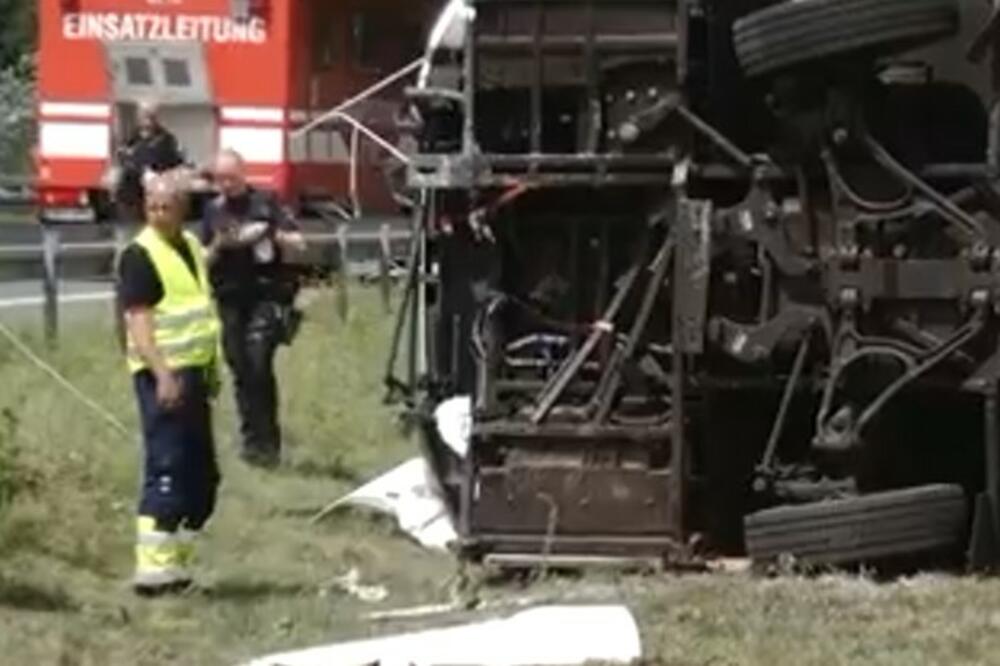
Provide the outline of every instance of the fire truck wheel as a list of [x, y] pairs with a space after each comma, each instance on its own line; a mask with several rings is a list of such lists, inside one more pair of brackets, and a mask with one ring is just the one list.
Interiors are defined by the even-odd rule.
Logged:
[[959, 26], [959, 0], [796, 0], [781, 3], [745, 16], [736, 22], [733, 29], [736, 53], [746, 74], [755, 76], [832, 56], [855, 52], [884, 53], [907, 48], [954, 34]]
[[789, 557], [797, 564], [807, 566], [840, 565], [884, 560], [895, 557], [949, 551], [961, 543], [967, 528], [967, 511], [964, 490], [958, 485], [928, 485], [843, 499], [763, 510], [745, 517], [747, 552], [755, 563], [770, 563]]

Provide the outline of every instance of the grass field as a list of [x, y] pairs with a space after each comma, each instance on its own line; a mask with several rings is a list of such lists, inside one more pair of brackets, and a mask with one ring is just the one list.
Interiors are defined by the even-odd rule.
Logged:
[[[330, 297], [322, 296], [310, 306], [300, 341], [279, 360], [290, 464], [274, 474], [248, 469], [233, 457], [233, 408], [227, 393], [221, 401], [216, 422], [224, 476], [220, 506], [205, 546], [204, 590], [180, 599], [142, 601], [129, 593], [134, 498], [137, 484], [138, 440], [118, 434], [0, 342], [0, 503], [16, 489], [17, 495], [0, 510], [0, 663], [64, 666], [110, 664], [232, 664], [263, 653], [410, 627], [375, 625], [362, 616], [375, 608], [446, 602], [457, 565], [448, 558], [427, 553], [397, 535], [386, 521], [356, 515], [335, 517], [316, 526], [307, 521], [316, 510], [354, 485], [412, 454], [413, 448], [398, 434], [391, 411], [381, 405], [380, 369], [391, 324], [373, 293], [354, 290], [348, 323], [337, 320]], [[671, 665], [870, 664], [1000, 664], [1000, 583], [932, 574], [881, 585], [860, 577], [758, 579], [747, 575], [623, 577], [597, 573], [584, 578], [551, 578], [483, 588], [487, 597], [586, 598], [629, 603], [639, 617], [649, 660]], [[49, 360], [131, 428], [137, 423], [128, 379], [114, 347], [111, 325], [96, 316], [94, 322], [64, 333], [62, 347]], [[385, 585], [391, 596], [381, 605], [366, 604], [335, 590], [330, 581], [355, 566], [365, 581]]]

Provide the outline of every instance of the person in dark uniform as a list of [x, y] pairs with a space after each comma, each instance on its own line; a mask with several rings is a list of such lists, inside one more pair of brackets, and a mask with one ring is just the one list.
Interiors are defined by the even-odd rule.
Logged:
[[280, 343], [290, 341], [297, 314], [293, 307], [297, 284], [282, 261], [286, 252], [304, 249], [304, 240], [294, 221], [272, 194], [255, 189], [247, 183], [244, 162], [238, 152], [227, 150], [216, 156], [212, 177], [220, 194], [205, 207], [201, 237], [207, 247], [210, 276], [223, 328], [223, 351], [234, 378], [235, 397], [240, 420], [241, 456], [248, 463], [271, 468], [280, 462], [281, 434], [278, 419], [278, 390], [273, 368], [274, 355]]
[[146, 226], [123, 252], [118, 263], [118, 291], [126, 312], [128, 366], [133, 378], [142, 426], [144, 449], [143, 481], [138, 509], [135, 575], [133, 585], [139, 594], [155, 594], [182, 589], [190, 585], [195, 539], [214, 511], [220, 476], [216, 461], [211, 422], [211, 400], [217, 392], [217, 361], [219, 342], [219, 324], [211, 298], [203, 247], [195, 236], [183, 230], [185, 201], [176, 181], [163, 175], [147, 181]]
[[120, 219], [128, 222], [140, 220], [143, 210], [143, 184], [150, 176], [167, 172], [185, 164], [185, 156], [175, 136], [161, 125], [158, 116], [158, 108], [152, 102], [146, 101], [140, 104], [138, 110], [138, 129], [119, 150], [118, 159], [120, 172], [115, 194]]

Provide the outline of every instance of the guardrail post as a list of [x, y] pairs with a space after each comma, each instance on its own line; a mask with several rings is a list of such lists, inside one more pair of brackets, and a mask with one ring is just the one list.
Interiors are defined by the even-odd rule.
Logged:
[[336, 307], [341, 320], [346, 322], [349, 304], [348, 285], [349, 278], [348, 273], [348, 265], [349, 261], [348, 252], [348, 244], [349, 236], [347, 223], [342, 223], [338, 226], [337, 233], [337, 245], [339, 249], [339, 266], [337, 272]]
[[51, 349], [57, 345], [58, 331], [58, 260], [60, 249], [60, 234], [57, 226], [49, 224], [43, 224], [42, 228], [43, 250], [43, 279], [44, 311], [44, 330], [46, 342]]
[[122, 253], [130, 241], [131, 231], [127, 226], [121, 223], [116, 223], [113, 227], [114, 255], [112, 266], [112, 278], [114, 289], [112, 300], [113, 316], [116, 339], [120, 350], [124, 352], [126, 348], [126, 339], [124, 313], [118, 289], [118, 276], [119, 260]]
[[383, 223], [380, 228], [379, 241], [379, 275], [382, 299], [384, 308], [386, 313], [391, 313], [391, 252], [390, 225], [387, 223]]

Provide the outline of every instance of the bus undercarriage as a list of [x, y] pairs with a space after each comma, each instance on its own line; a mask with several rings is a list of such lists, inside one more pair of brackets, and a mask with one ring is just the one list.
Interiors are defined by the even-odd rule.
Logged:
[[[465, 555], [502, 561], [578, 561], [596, 557], [649, 557], [683, 565], [715, 553], [743, 553], [763, 562], [789, 555], [806, 564], [835, 564], [928, 552], [965, 553], [978, 568], [995, 562], [1000, 472], [997, 389], [1000, 372], [1000, 191], [996, 182], [998, 124], [973, 81], [939, 73], [986, 71], [953, 63], [989, 53], [997, 18], [969, 19], [969, 4], [955, 0], [613, 1], [476, 0], [461, 15], [462, 43], [431, 52], [430, 75], [409, 93], [420, 151], [410, 168], [409, 184], [420, 196], [412, 269], [393, 356], [409, 358], [407, 370], [389, 383], [405, 391], [422, 424], [426, 449], [458, 525]], [[469, 448], [458, 453], [444, 441], [432, 414], [439, 405], [458, 396], [472, 401]]]

